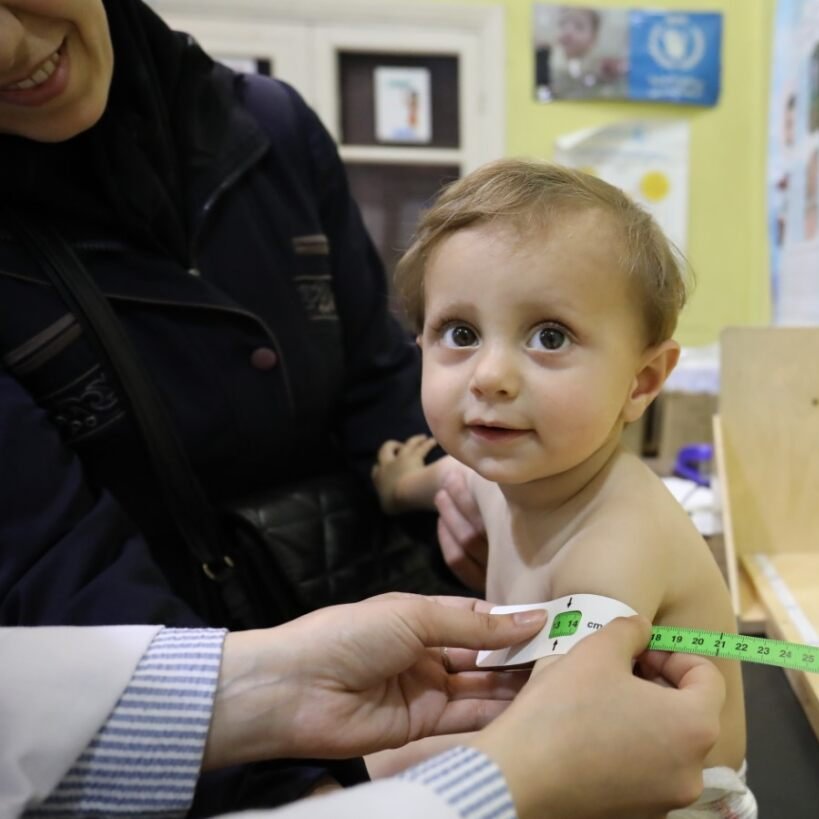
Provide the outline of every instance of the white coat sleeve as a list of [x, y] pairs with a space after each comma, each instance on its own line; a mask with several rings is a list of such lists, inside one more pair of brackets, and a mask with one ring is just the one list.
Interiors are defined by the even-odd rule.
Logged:
[[226, 630], [165, 628], [158, 632], [143, 655], [116, 704], [91, 741], [47, 799], [24, 813], [25, 819], [45, 819], [70, 816], [150, 816], [156, 819], [185, 816], [193, 800], [211, 720]]
[[136, 666], [161, 626], [116, 626], [112, 627], [24, 627], [0, 628], [0, 795], [0, 817], [18, 817], [29, 805], [39, 803], [53, 790], [105, 721], [128, 684]]
[[369, 819], [515, 819], [517, 815], [503, 775], [491, 759], [475, 749], [464, 747], [457, 747], [410, 769], [398, 777], [365, 784], [313, 798], [309, 798], [273, 811], [255, 811], [228, 815], [224, 819]]

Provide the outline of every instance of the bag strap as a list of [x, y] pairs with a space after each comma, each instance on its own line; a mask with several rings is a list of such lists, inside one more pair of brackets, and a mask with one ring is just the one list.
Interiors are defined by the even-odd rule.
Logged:
[[89, 340], [97, 349], [102, 361], [107, 362], [123, 393], [147, 450], [164, 501], [188, 550], [195, 558], [208, 578], [222, 586], [222, 596], [234, 623], [251, 623], [248, 603], [235, 578], [233, 561], [220, 547], [216, 517], [175, 430], [164, 402], [142, 363], [134, 346], [109, 302], [72, 248], [59, 233], [46, 226], [33, 226], [7, 211], [4, 216], [20, 240], [38, 262], [59, 294], [81, 325]]

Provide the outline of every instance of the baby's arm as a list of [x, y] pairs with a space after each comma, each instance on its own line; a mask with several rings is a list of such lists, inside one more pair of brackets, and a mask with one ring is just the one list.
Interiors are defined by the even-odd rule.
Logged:
[[[623, 602], [653, 621], [663, 605], [671, 585], [669, 574], [672, 564], [667, 542], [653, 528], [640, 525], [639, 513], [635, 512], [631, 519], [617, 513], [595, 522], [576, 534], [556, 558], [553, 565], [551, 596], [555, 598], [574, 593], [584, 593], [604, 595]], [[665, 537], [673, 537], [673, 532], [668, 532]]]
[[379, 450], [377, 463], [372, 470], [372, 477], [385, 513], [395, 513], [412, 509], [435, 509], [434, 498], [442, 484], [444, 476], [453, 469], [467, 469], [448, 455], [427, 466], [423, 460], [436, 445], [435, 439], [425, 435], [415, 435], [403, 443], [392, 440], [385, 442]]

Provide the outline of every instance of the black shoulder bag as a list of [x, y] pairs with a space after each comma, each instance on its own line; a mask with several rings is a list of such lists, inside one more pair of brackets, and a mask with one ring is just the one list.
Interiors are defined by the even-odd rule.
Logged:
[[8, 223], [41, 266], [118, 382], [148, 452], [163, 502], [188, 550], [201, 568], [207, 598], [219, 597], [230, 628], [255, 628], [275, 625], [326, 605], [350, 602], [387, 591], [408, 591], [429, 594], [463, 594], [466, 590], [449, 576], [433, 541], [425, 542], [396, 519], [383, 515], [373, 494], [367, 492], [346, 474], [322, 476], [287, 487], [263, 491], [218, 509], [209, 502], [178, 437], [160, 395], [111, 305], [70, 245], [54, 230], [23, 223], [8, 213]]

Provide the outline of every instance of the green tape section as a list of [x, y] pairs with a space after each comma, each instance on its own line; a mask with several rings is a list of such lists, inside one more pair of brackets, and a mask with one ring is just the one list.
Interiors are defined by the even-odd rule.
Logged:
[[580, 611], [569, 611], [557, 614], [553, 620], [549, 634], [549, 638], [568, 636], [575, 634], [580, 624], [582, 615]]
[[685, 653], [750, 662], [809, 672], [819, 673], [819, 647], [766, 638], [670, 626], [652, 626], [650, 649]]

